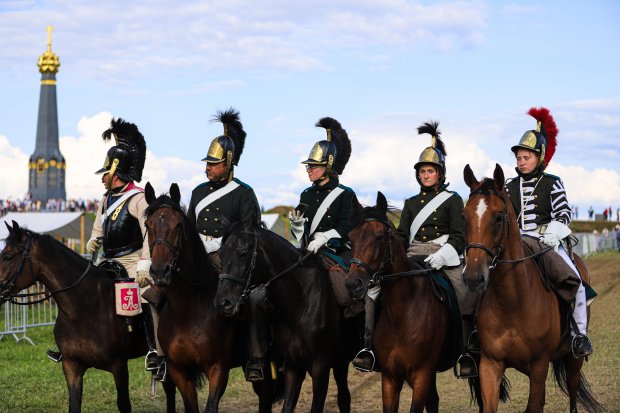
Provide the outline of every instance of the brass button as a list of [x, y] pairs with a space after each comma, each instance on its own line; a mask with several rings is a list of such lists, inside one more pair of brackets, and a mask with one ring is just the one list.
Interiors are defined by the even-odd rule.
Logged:
[[216, 211], [219, 211], [219, 207], [218, 208], [217, 206]]
[[208, 188], [211, 190], [213, 190], [213, 187], [211, 186]]
[[425, 231], [425, 228], [421, 228], [421, 231]]
[[425, 240], [426, 240], [426, 236], [423, 236], [422, 239]]
[[211, 211], [207, 208], [206, 211], [207, 212]]
[[215, 231], [216, 233], [219, 232], [216, 228]]
[[435, 217], [432, 219], [435, 221], [438, 219]]
[[328, 214], [327, 218], [331, 218], [330, 214], [329, 216]]
[[214, 221], [217, 222], [218, 222], [218, 218], [215, 218]]
[[204, 218], [205, 221], [208, 221], [208, 218]]
[[425, 201], [423, 200], [421, 200], [421, 203], [425, 203]]
[[436, 226], [433, 228], [438, 229], [438, 227]]

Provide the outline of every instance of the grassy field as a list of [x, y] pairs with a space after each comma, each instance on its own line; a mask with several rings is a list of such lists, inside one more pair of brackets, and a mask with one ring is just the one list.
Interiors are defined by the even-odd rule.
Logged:
[[[67, 410], [67, 393], [61, 366], [48, 360], [45, 355], [45, 350], [53, 345], [51, 326], [28, 330], [28, 336], [36, 343], [34, 347], [24, 341], [17, 343], [9, 336], [0, 341], [0, 412], [63, 412]], [[620, 314], [620, 253], [610, 252], [594, 256], [587, 261], [599, 298], [594, 302], [591, 324], [591, 335], [596, 351], [585, 366], [584, 371], [598, 400], [603, 403], [609, 412], [620, 412], [620, 325], [612, 321]], [[115, 390], [111, 374], [90, 369], [85, 375], [84, 398], [84, 412], [115, 412]], [[350, 371], [350, 384], [353, 400], [352, 412], [379, 412], [381, 407], [380, 374], [366, 374]], [[149, 377], [143, 368], [143, 359], [130, 361], [130, 391], [134, 412], [164, 412], [164, 398], [162, 389], [154, 400], [149, 397]], [[440, 410], [447, 412], [476, 412], [477, 408], [470, 406], [468, 389], [464, 381], [456, 380], [450, 371], [439, 375]], [[221, 403], [221, 412], [256, 412], [256, 400], [249, 385], [245, 382], [239, 369], [232, 371], [230, 383]], [[527, 398], [527, 382], [524, 376], [510, 369], [507, 373], [513, 385], [511, 402], [500, 406], [501, 412], [518, 412], [524, 410]], [[555, 385], [550, 376], [547, 388], [546, 412], [564, 412], [568, 410], [568, 400]], [[311, 396], [309, 379], [305, 381], [297, 411], [303, 412], [308, 410]], [[333, 381], [326, 405], [326, 412], [337, 412]], [[407, 387], [401, 396], [401, 411], [408, 411], [411, 392]], [[204, 389], [200, 395], [200, 403], [204, 406], [206, 395]], [[182, 411], [181, 396], [177, 396], [178, 411]]]

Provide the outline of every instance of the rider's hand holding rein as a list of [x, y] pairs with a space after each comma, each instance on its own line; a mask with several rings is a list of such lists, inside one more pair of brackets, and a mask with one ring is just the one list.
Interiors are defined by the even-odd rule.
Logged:
[[98, 238], [93, 238], [88, 241], [87, 246], [87, 251], [91, 254], [92, 254], [100, 249], [103, 243], [103, 239], [100, 237], [96, 237]]
[[460, 261], [458, 254], [452, 245], [446, 243], [436, 252], [428, 256], [424, 261], [433, 269], [438, 270], [445, 266], [449, 265], [452, 266], [459, 265]]
[[557, 253], [561, 240], [570, 235], [571, 231], [568, 226], [558, 221], [550, 221], [544, 233], [540, 238], [540, 241], [546, 245], [553, 248]]
[[152, 279], [150, 276], [149, 272], [151, 264], [151, 260], [144, 259], [140, 259], [140, 260], [137, 264], [136, 276], [136, 280], [141, 288], [145, 288], [153, 284]]
[[333, 229], [325, 232], [317, 232], [314, 234], [314, 238], [308, 245], [307, 249], [309, 252], [316, 253], [321, 247], [325, 246], [330, 239], [335, 238], [340, 238], [340, 236], [336, 230]]

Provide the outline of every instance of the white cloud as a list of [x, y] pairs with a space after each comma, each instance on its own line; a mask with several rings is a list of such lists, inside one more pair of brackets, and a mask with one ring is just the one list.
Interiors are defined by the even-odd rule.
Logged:
[[0, 199], [12, 198], [15, 199], [21, 199], [27, 193], [28, 187], [28, 164], [29, 156], [16, 147], [12, 145], [6, 136], [0, 135], [0, 162], [2, 173], [0, 173], [0, 188], [2, 188], [0, 195]]

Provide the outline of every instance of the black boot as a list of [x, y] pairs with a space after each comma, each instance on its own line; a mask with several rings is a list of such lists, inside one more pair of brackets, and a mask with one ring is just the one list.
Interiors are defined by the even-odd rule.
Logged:
[[266, 297], [266, 289], [262, 286], [252, 291], [248, 297], [248, 319], [250, 350], [250, 356], [245, 369], [245, 377], [247, 381], [256, 382], [264, 380], [264, 359], [269, 347], [269, 333], [270, 325], [268, 320], [270, 311], [269, 304]]
[[591, 342], [587, 335], [583, 334], [577, 334], [573, 337], [572, 344], [572, 348], [573, 356], [576, 358], [586, 357], [593, 353], [593, 347]]
[[375, 368], [375, 356], [372, 350], [372, 345], [374, 336], [375, 320], [375, 301], [366, 295], [365, 302], [365, 315], [364, 338], [364, 348], [359, 351], [352, 362], [353, 367], [362, 372], [372, 372]]
[[156, 371], [158, 368], [158, 363], [157, 356], [156, 345], [152, 312], [150, 304], [145, 304], [142, 308], [146, 341], [148, 349], [147, 354], [145, 358], [145, 369], [148, 371]]
[[48, 349], [46, 352], [47, 357], [51, 360], [58, 363], [59, 362], [62, 360], [62, 355], [60, 351], [56, 351], [53, 349]]
[[457, 361], [457, 366], [455, 366], [455, 374], [457, 378], [462, 379], [474, 378], [478, 376], [478, 372], [474, 354], [480, 354], [480, 349], [478, 336], [473, 317], [471, 316], [462, 316], [462, 332], [464, 347], [463, 353], [459, 357]]

